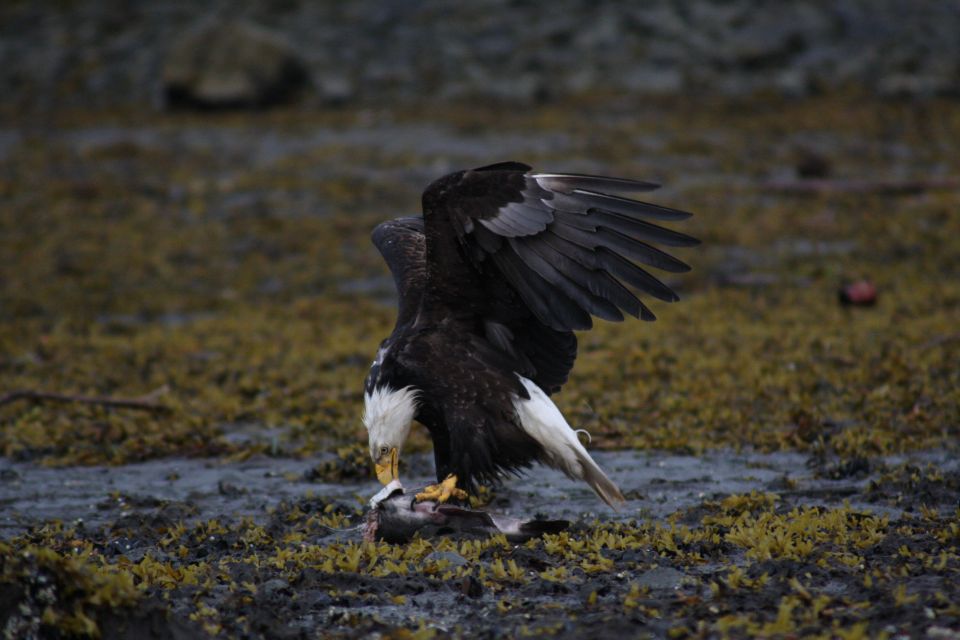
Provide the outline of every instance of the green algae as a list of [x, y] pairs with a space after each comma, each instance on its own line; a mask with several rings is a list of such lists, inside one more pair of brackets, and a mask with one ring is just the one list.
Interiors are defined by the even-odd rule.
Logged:
[[134, 577], [123, 568], [105, 561], [100, 555], [93, 552], [89, 542], [73, 539], [69, 551], [62, 548], [71, 544], [61, 538], [54, 544], [57, 534], [68, 533], [49, 529], [39, 536], [44, 542], [43, 546], [16, 540], [12, 543], [0, 542], [0, 590], [6, 590], [5, 597], [19, 600], [21, 604], [16, 613], [5, 620], [4, 637], [35, 637], [57, 635], [68, 637], [100, 637], [100, 628], [96, 619], [99, 613], [111, 609], [129, 609], [137, 604], [141, 594], [134, 586]]
[[[697, 213], [683, 228], [705, 242], [682, 254], [695, 271], [670, 279], [684, 299], [676, 305], [654, 304], [657, 323], [601, 324], [582, 335], [579, 361], [558, 403], [575, 425], [590, 430], [594, 447], [662, 449], [695, 453], [718, 447], [804, 451], [822, 478], [854, 477], [878, 455], [956, 446], [960, 424], [960, 215], [960, 193], [941, 189], [900, 196], [866, 193], [786, 195], [764, 189], [765, 181], [791, 175], [797, 147], [809, 143], [828, 156], [837, 179], [912, 179], [960, 174], [960, 163], [949, 141], [960, 138], [960, 115], [951, 103], [870, 104], [842, 97], [799, 102], [623, 105], [606, 97], [523, 113], [478, 107], [390, 114], [384, 121], [399, 125], [427, 119], [457, 134], [482, 137], [493, 117], [502, 133], [565, 133], [568, 142], [519, 157], [545, 167], [600, 166], [605, 173], [660, 179], [673, 189], [651, 198]], [[128, 142], [83, 145], [68, 136], [99, 124], [104, 114], [61, 114], [55, 131], [30, 132], [0, 163], [0, 390], [27, 389], [133, 397], [157, 391], [169, 414], [23, 401], [0, 406], [0, 453], [52, 465], [124, 463], [161, 456], [337, 455], [316, 468], [316, 478], [342, 482], [364, 474], [361, 383], [377, 344], [392, 328], [391, 282], [367, 235], [377, 221], [416, 210], [427, 167], [450, 165], [450, 157], [337, 144], [263, 161], [198, 145]], [[342, 541], [331, 531], [357, 521], [357, 508], [310, 499], [278, 508], [267, 524], [227, 519], [133, 530], [151, 549], [137, 560], [107, 553], [113, 533], [48, 527], [5, 542], [0, 586], [36, 590], [38, 576], [67, 576], [77, 590], [61, 589], [36, 608], [37, 620], [66, 634], [95, 635], [104, 609], [122, 609], [138, 598], [161, 598], [208, 634], [258, 633], [246, 606], [283, 606], [264, 586], [271, 579], [289, 584], [288, 600], [307, 596], [344, 609], [422, 592], [493, 595], [505, 628], [521, 633], [564, 635], [571, 627], [531, 623], [532, 616], [552, 615], [545, 593], [575, 609], [583, 628], [615, 629], [618, 617], [673, 637], [803, 636], [880, 637], [894, 629], [957, 626], [958, 514], [944, 506], [957, 492], [957, 479], [937, 469], [889, 468], [864, 494], [876, 504], [917, 509], [896, 519], [847, 507], [799, 504], [774, 493], [726, 497], [664, 522], [594, 523], [517, 548], [501, 539], [418, 541], [402, 546]], [[282, 112], [255, 116], [129, 116], [124, 125], [169, 137], [189, 127], [227, 132], [251, 150], [262, 128], [288, 136], [306, 135], [315, 127], [359, 127], [362, 117], [341, 113]], [[435, 631], [420, 624], [381, 623], [343, 612], [337, 633], [427, 637]], [[843, 308], [836, 300], [840, 284], [866, 277], [876, 283], [880, 297], [873, 308]], [[675, 568], [691, 580], [667, 597], [638, 584], [635, 577], [659, 567]], [[460, 554], [463, 566], [429, 558], [436, 551]], [[416, 429], [409, 448], [430, 448], [424, 431]]]
[[[424, 160], [365, 148], [303, 151], [272, 164], [243, 166], [208, 151], [121, 142], [78, 150], [48, 134], [18, 146], [3, 164], [5, 206], [0, 216], [0, 251], [5, 257], [0, 285], [0, 387], [138, 396], [162, 388], [173, 415], [155, 416], [86, 407], [20, 403], [0, 408], [4, 454], [61, 463], [121, 462], [159, 455], [217, 455], [242, 449], [263, 450], [263, 443], [229, 444], [220, 438], [239, 422], [286, 430], [282, 451], [308, 454], [355, 442], [361, 435], [358, 391], [366, 363], [393, 321], [383, 267], [366, 236], [382, 218], [415, 209], [420, 186], [386, 173]], [[685, 299], [678, 305], [656, 305], [659, 323], [601, 324], [581, 338], [581, 354], [570, 383], [557, 400], [575, 423], [589, 429], [599, 447], [657, 447], [691, 452], [722, 445], [806, 450], [822, 439], [841, 456], [853, 451], [875, 454], [929, 447], [956, 437], [960, 403], [955, 325], [960, 303], [957, 193], [943, 190], [903, 197], [854, 193], [804, 198], [767, 194], [741, 181], [731, 187], [719, 178], [662, 198], [699, 214], [684, 226], [706, 244], [683, 255], [696, 269], [674, 280]], [[659, 123], [625, 121], [592, 131], [605, 172], [647, 176], [650, 170], [616, 158], [618, 148], [631, 158], [663, 157], [671, 160], [651, 176], [682, 185], [692, 158], [708, 161], [704, 175], [764, 175], [778, 168], [803, 132], [829, 142], [832, 165], [851, 177], [887, 171], [916, 175], [923, 166], [946, 172], [957, 162], [940, 141], [958, 132], [960, 122], [938, 102], [922, 109], [823, 100], [770, 109], [758, 104], [751, 118], [729, 104], [698, 111], [681, 105], [685, 127], [668, 126], [680, 114], [658, 113]], [[867, 275], [878, 284], [878, 307], [846, 310], [835, 303], [838, 284]], [[506, 130], [564, 129], [574, 140], [583, 127], [549, 107], [537, 116], [519, 114], [502, 122]], [[288, 215], [267, 196], [313, 190], [325, 209], [315, 215]], [[306, 168], [344, 161], [352, 159], [381, 172], [318, 179]], [[307, 115], [264, 117], [279, 131], [310, 131]], [[466, 109], [447, 114], [450, 125], [473, 131], [483, 113]], [[212, 124], [251, 138], [242, 118], [224, 116]], [[190, 121], [170, 118], [136, 125], [170, 132]], [[689, 149], [684, 140], [709, 140], [720, 128], [731, 142]], [[644, 151], [646, 136], [666, 138], [665, 152]], [[893, 164], [897, 146], [910, 145], [909, 163]], [[763, 150], [765, 161], [747, 170], [750, 150]], [[414, 448], [429, 446], [422, 433], [415, 435]]]
[[[111, 553], [112, 531], [45, 526], [6, 543], [0, 585], [24, 588], [51, 574], [69, 586], [51, 593], [39, 618], [70, 635], [96, 635], [97, 614], [105, 607], [127, 607], [143, 598], [176, 603], [177, 612], [211, 635], [251, 634], [251, 621], [242, 612], [256, 606], [297, 607], [298, 600], [332, 599], [352, 608], [405, 606], [407, 593], [445, 593], [454, 585], [475, 583], [484, 603], [503, 618], [498, 624], [515, 629], [548, 615], [595, 625], [624, 615], [676, 637], [730, 637], [789, 634], [805, 637], [878, 637], [886, 632], [887, 609], [899, 612], [896, 624], [904, 632], [935, 618], [948, 626], [960, 621], [956, 603], [960, 556], [957, 513], [941, 514], [930, 508], [917, 517], [888, 518], [844, 506], [802, 507], [770, 494], [751, 493], [706, 502], [689, 514], [678, 513], [666, 522], [595, 522], [579, 524], [574, 530], [513, 546], [500, 535], [481, 539], [416, 539], [406, 545], [341, 540], [336, 530], [362, 517], [358, 508], [308, 498], [278, 506], [268, 523], [227, 518], [201, 521], [189, 526], [179, 523], [145, 524], [122, 533], [147, 544], [147, 553], [132, 558]], [[645, 576], [666, 570], [678, 576], [668, 589], [642, 582]], [[343, 634], [353, 626], [360, 634], [371, 619], [361, 617], [334, 621]], [[528, 600], [532, 593], [553, 594], [553, 598]]]

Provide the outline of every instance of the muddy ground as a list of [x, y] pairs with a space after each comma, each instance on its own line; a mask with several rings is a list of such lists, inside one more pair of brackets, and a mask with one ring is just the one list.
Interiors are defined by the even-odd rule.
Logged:
[[[146, 399], [157, 407], [141, 410], [24, 399], [0, 404], [0, 625], [6, 637], [420, 637], [520, 635], [698, 637], [957, 637], [960, 632], [960, 470], [957, 459], [960, 425], [960, 198], [959, 113], [953, 102], [881, 103], [836, 96], [802, 101], [644, 102], [602, 95], [526, 111], [475, 106], [160, 116], [124, 112], [5, 113], [0, 140], [0, 394], [22, 390]], [[379, 220], [416, 211], [421, 187], [445, 171], [510, 158], [552, 169], [600, 172], [663, 181], [651, 200], [696, 212], [683, 228], [705, 242], [682, 255], [695, 270], [667, 281], [682, 295], [678, 305], [654, 304], [657, 323], [602, 324], [581, 336], [578, 366], [557, 401], [572, 423], [592, 433], [592, 449], [630, 499], [622, 513], [608, 510], [582, 487], [541, 468], [478, 497], [488, 510], [571, 520], [569, 532], [516, 546], [501, 538], [417, 540], [403, 545], [362, 542], [357, 525], [374, 486], [363, 443], [361, 381], [378, 343], [393, 323], [392, 284], [367, 235]], [[428, 481], [431, 471], [428, 439], [416, 429], [400, 470], [409, 486]], [[866, 278], [877, 286], [873, 306], [842, 306], [839, 287]]]
[[[608, 510], [587, 490], [550, 470], [510, 483], [488, 496], [485, 508], [499, 513], [571, 520], [570, 532], [516, 546], [500, 538], [442, 538], [399, 545], [361, 543], [364, 501], [377, 490], [376, 482], [317, 483], [309, 462], [262, 457], [236, 462], [166, 459], [117, 467], [45, 468], [26, 463], [0, 463], [3, 536], [27, 547], [4, 563], [21, 571], [18, 582], [4, 585], [6, 631], [44, 633], [44, 586], [56, 607], [66, 608], [58, 622], [70, 622], [69, 597], [87, 601], [79, 609], [98, 621], [105, 635], [272, 637], [359, 636], [410, 629], [422, 634], [601, 636], [643, 632], [656, 636], [834, 634], [950, 637], [959, 624], [956, 556], [960, 463], [952, 452], [923, 453], [871, 461], [870, 467], [842, 477], [827, 477], [805, 456], [793, 453], [752, 454], [717, 451], [697, 457], [639, 452], [599, 452], [597, 458], [630, 499], [623, 511]], [[71, 594], [66, 557], [100, 565], [113, 580], [124, 569], [154, 585], [138, 596], [138, 607], [107, 613], [92, 594]], [[427, 483], [429, 460], [422, 454], [413, 458], [408, 484]], [[62, 557], [41, 559], [38, 546], [59, 550]]]

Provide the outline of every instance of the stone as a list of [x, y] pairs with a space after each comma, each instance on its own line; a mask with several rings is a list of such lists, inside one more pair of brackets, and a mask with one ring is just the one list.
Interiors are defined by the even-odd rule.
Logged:
[[636, 583], [641, 587], [647, 587], [653, 591], [664, 590], [674, 590], [679, 588], [689, 579], [687, 575], [680, 571], [669, 567], [655, 567], [643, 573], [637, 578]]
[[316, 80], [315, 85], [317, 91], [318, 97], [322, 103], [330, 105], [340, 105], [348, 103], [355, 97], [356, 91], [354, 86], [350, 79], [346, 76], [337, 74], [328, 74]]
[[829, 24], [823, 14], [801, 5], [786, 5], [743, 12], [717, 30], [719, 40], [712, 45], [710, 53], [711, 57], [726, 64], [746, 70], [775, 67], [783, 68], [789, 64], [790, 60], [807, 50], [813, 42], [824, 39], [829, 30]]
[[182, 35], [172, 46], [163, 64], [162, 83], [165, 105], [169, 108], [199, 108], [204, 109], [262, 107], [288, 102], [309, 85], [309, 78], [305, 65], [293, 47], [277, 34], [262, 27], [243, 21], [216, 22], [204, 21]]
[[289, 584], [286, 580], [279, 578], [274, 578], [264, 582], [260, 588], [265, 596], [286, 595], [290, 593], [291, 589]]
[[938, 95], [958, 94], [960, 87], [960, 82], [952, 81], [948, 76], [928, 75], [921, 75], [898, 73], [884, 77], [878, 81], [877, 90], [880, 95], [886, 97], [906, 97], [915, 96], [928, 97]]
[[445, 551], [435, 551], [425, 556], [425, 561], [430, 562], [438, 562], [444, 560], [450, 563], [451, 566], [464, 566], [468, 561], [458, 553]]
[[667, 95], [680, 92], [684, 85], [684, 77], [676, 67], [658, 67], [647, 64], [643, 64], [624, 72], [620, 77], [620, 85], [627, 90], [650, 95]]
[[[145, 11], [136, 3], [4, 3], [0, 12], [0, 89], [14, 108], [146, 106], [184, 108], [260, 107], [301, 98], [306, 106], [403, 103], [486, 100], [528, 106], [574, 94], [695, 95], [748, 95], [757, 91], [802, 96], [849, 88], [882, 97], [960, 95], [960, 14], [951, 2], [913, 2], [905, 12], [903, 0], [803, 0], [789, 4], [754, 0], [654, 0], [642, 3], [589, 3], [561, 0], [548, 12], [536, 4], [498, 0], [493, 3], [455, 3], [438, 13], [441, 2], [276, 3], [257, 0], [243, 8], [223, 9], [211, 20], [209, 3], [159, 3], [155, 10]], [[10, 145], [0, 134], [0, 157]]]

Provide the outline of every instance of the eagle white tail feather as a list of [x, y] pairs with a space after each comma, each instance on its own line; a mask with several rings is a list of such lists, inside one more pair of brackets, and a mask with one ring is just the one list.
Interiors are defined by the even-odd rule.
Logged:
[[618, 511], [625, 504], [626, 500], [617, 485], [610, 480], [603, 471], [589, 455], [585, 454], [580, 458], [584, 474], [583, 478], [606, 504]]
[[520, 423], [523, 429], [541, 445], [545, 451], [547, 464], [564, 472], [568, 477], [586, 481], [602, 500], [615, 509], [624, 503], [625, 499], [619, 489], [606, 475], [591, 457], [579, 440], [576, 432], [569, 425], [560, 411], [546, 393], [530, 380], [517, 375], [529, 394], [530, 399], [516, 398], [515, 405]]

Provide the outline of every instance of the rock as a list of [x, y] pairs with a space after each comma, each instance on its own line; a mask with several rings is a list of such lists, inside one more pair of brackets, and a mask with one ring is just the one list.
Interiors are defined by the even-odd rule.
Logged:
[[[710, 54], [714, 59], [749, 70], [787, 65], [790, 59], [806, 50], [813, 42], [824, 38], [829, 29], [829, 23], [824, 14], [804, 5], [787, 5], [783, 6], [757, 7], [751, 9], [743, 6], [740, 11], [729, 11], [729, 7], [724, 7], [724, 20], [716, 25], [719, 41], [710, 46]], [[711, 4], [712, 10], [718, 11], [721, 6]]]
[[317, 105], [339, 105], [361, 101], [375, 103], [489, 100], [528, 106], [574, 94], [625, 92], [636, 96], [693, 93], [746, 95], [764, 90], [796, 97], [848, 87], [884, 97], [960, 95], [960, 14], [951, 2], [914, 2], [906, 12], [903, 0], [803, 0], [793, 3], [766, 3], [759, 0], [654, 0], [644, 3], [560, 1], [552, 12], [524, 2], [460, 3], [442, 10], [443, 22], [437, 21], [442, 1], [411, 2], [292, 3], [255, 0], [242, 10], [271, 28], [240, 20], [209, 20], [210, 3], [160, 3], [149, 12], [136, 3], [3, 3], [0, 12], [0, 90], [16, 108], [139, 105], [197, 108], [256, 107], [287, 101], [305, 91]]
[[0, 481], [9, 482], [17, 481], [20, 479], [20, 475], [14, 470], [5, 468], [6, 469], [0, 469]]
[[795, 172], [798, 177], [808, 179], [821, 179], [829, 177], [832, 173], [832, 164], [829, 157], [810, 148], [802, 147], [796, 150]]
[[290, 585], [286, 580], [279, 578], [274, 578], [264, 582], [260, 588], [263, 594], [268, 597], [278, 595], [288, 595], [292, 593]]
[[641, 587], [649, 587], [651, 591], [664, 590], [674, 590], [679, 588], [688, 580], [688, 576], [682, 572], [669, 567], [656, 567], [643, 573], [637, 578], [636, 583]]
[[901, 98], [913, 96], [921, 96], [926, 97], [949, 94], [954, 91], [951, 80], [948, 76], [926, 75], [917, 75], [900, 73], [890, 75], [881, 79], [878, 84], [877, 90], [880, 95], [886, 97], [896, 97]]
[[247, 493], [247, 490], [234, 481], [228, 478], [218, 480], [218, 492], [221, 496], [230, 497], [236, 497]]
[[443, 560], [445, 560], [453, 566], [461, 566], [467, 564], [467, 560], [459, 554], [454, 552], [440, 551], [434, 551], [425, 557], [425, 561], [436, 562]]
[[460, 592], [464, 595], [471, 598], [480, 598], [483, 594], [483, 587], [479, 580], [474, 575], [466, 575], [463, 579], [460, 585]]
[[791, 67], [775, 75], [771, 82], [772, 85], [785, 96], [796, 97], [803, 97], [813, 92], [813, 84], [809, 75], [805, 70]]
[[315, 87], [319, 98], [322, 103], [332, 105], [342, 105], [347, 103], [354, 98], [356, 93], [354, 85], [347, 76], [335, 74], [329, 74], [319, 78], [315, 83]]
[[224, 23], [205, 21], [182, 35], [172, 46], [163, 65], [162, 81], [165, 103], [168, 108], [213, 108], [262, 107], [289, 101], [308, 85], [308, 75], [305, 65], [291, 45], [278, 35], [264, 28], [243, 21], [233, 21]]
[[644, 64], [628, 70], [621, 75], [620, 84], [627, 90], [650, 95], [667, 95], [677, 93], [684, 87], [684, 77], [676, 67], [659, 67]]
[[463, 81], [452, 80], [440, 94], [443, 99], [466, 100], [488, 98], [499, 102], [529, 105], [544, 102], [551, 97], [550, 90], [541, 74], [526, 72], [498, 75], [483, 70], [477, 72], [476, 77]]

